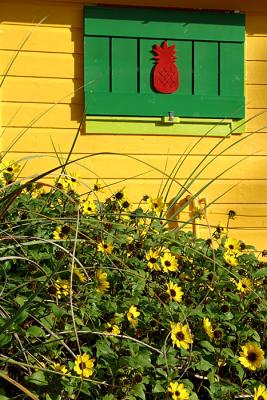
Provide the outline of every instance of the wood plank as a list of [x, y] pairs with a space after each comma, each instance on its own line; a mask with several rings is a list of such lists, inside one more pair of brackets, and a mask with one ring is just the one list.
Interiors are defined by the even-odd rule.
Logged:
[[[4, 23], [1, 26], [2, 35], [1, 48], [3, 50], [9, 50], [20, 49], [24, 51], [67, 53], [74, 53], [83, 54], [83, 30], [79, 28], [62, 27], [62, 28], [55, 27], [39, 26], [35, 28], [27, 25], [15, 25]], [[28, 38], [21, 49], [22, 43], [26, 40], [27, 36]]]
[[[228, 155], [249, 155], [252, 149], [260, 155], [267, 155], [267, 133], [259, 133], [251, 136], [243, 135], [240, 137], [232, 137], [224, 140], [219, 144], [220, 139], [216, 138], [196, 138], [188, 137], [158, 136], [155, 141], [155, 137], [125, 135], [121, 136], [111, 135], [104, 135], [100, 137], [97, 135], [79, 135], [74, 151], [77, 154], [85, 154], [88, 148], [93, 153], [104, 151], [116, 151], [120, 153], [136, 155], [148, 154], [161, 155], [166, 158], [170, 155], [176, 155], [177, 158], [182, 155], [189, 154], [192, 147], [196, 144], [192, 151], [193, 154], [205, 155], [215, 147], [213, 153], [218, 154], [221, 152]], [[53, 142], [57, 150], [63, 153], [68, 153], [76, 134], [76, 129], [31, 128], [23, 134], [23, 128], [6, 128], [2, 136], [2, 145], [5, 149], [20, 136], [21, 137], [15, 148], [16, 151], [25, 152], [30, 151], [33, 149], [38, 152], [53, 152]], [[224, 152], [222, 151], [233, 143], [233, 146]], [[238, 141], [244, 138], [244, 140]]]
[[5, 22], [17, 24], [36, 26], [45, 17], [45, 21], [41, 25], [48, 26], [82, 28], [83, 22], [83, 4], [66, 3], [65, 6], [57, 2], [46, 2], [23, 1], [23, 3], [16, 1], [6, 1], [0, 3], [0, 14]]
[[[266, 50], [267, 46], [267, 35], [265, 36], [256, 36], [252, 35], [254, 36], [247, 36], [246, 39], [246, 60], [265, 61], [267, 61], [267, 54]], [[266, 14], [266, 18], [267, 20], [267, 16]]]
[[244, 96], [244, 44], [238, 43], [221, 43], [220, 46], [220, 95], [224, 96], [237, 95]]
[[99, 37], [86, 37], [84, 44], [84, 74], [86, 107], [89, 106], [90, 101], [88, 96], [93, 92], [106, 93], [110, 91], [110, 62], [109, 64], [110, 57], [109, 38]]
[[[90, 102], [90, 106], [89, 115], [103, 115], [144, 116], [168, 116], [169, 111], [173, 111], [175, 115], [186, 117], [221, 118], [244, 118], [244, 106], [245, 98], [241, 96], [231, 96], [227, 97], [194, 95], [182, 96], [173, 94], [169, 95], [160, 94], [160, 97], [157, 93], [151, 94], [136, 94], [98, 93], [92, 93], [89, 98]], [[99, 112], [99, 103], [102, 107]]]
[[[117, 8], [114, 14], [114, 7], [85, 7], [85, 34], [90, 35], [119, 36], [136, 37], [137, 31], [139, 37], [152, 38], [164, 38], [188, 40], [204, 40], [225, 41], [233, 41], [242, 42], [244, 39], [244, 23], [245, 19], [243, 14], [225, 13], [221, 14], [209, 12], [195, 13], [184, 11], [175, 12], [167, 9], [159, 11], [158, 9], [132, 8], [130, 13], [128, 8]], [[144, 24], [144, 20], [150, 21]]]
[[[215, 4], [213, 0], [202, 0], [201, 4], [203, 8], [208, 10], [215, 9], [224, 11], [229, 10], [251, 11], [255, 11], [262, 12], [266, 11], [266, 4], [260, 0], [256, 0], [252, 3], [246, 3], [242, 0], [219, 0]], [[112, 4], [128, 6], [147, 6], [162, 7], [162, 0], [116, 0], [116, 2], [113, 0], [99, 0], [97, 4]], [[172, 7], [177, 8], [177, 0], [165, 0], [163, 5], [166, 7]], [[60, 3], [66, 3], [66, 4], [70, 2], [75, 3], [84, 3], [84, 0], [56, 0]], [[184, 9], [188, 8], [188, 0], [179, 0], [179, 7]], [[192, 9], [199, 9], [199, 0], [193, 0], [190, 2]], [[93, 3], [95, 5], [94, 0], [89, 0], [85, 3], [89, 4]], [[52, 2], [55, 0], [46, 0]]]
[[69, 128], [78, 129], [83, 113], [83, 106], [74, 104], [72, 106], [65, 104], [55, 104], [57, 105], [42, 103], [16, 103], [2, 102], [2, 127], [8, 126], [12, 127], [30, 127], [34, 121], [34, 127], [53, 128]]
[[208, 42], [198, 42], [198, 41], [194, 43], [194, 94], [202, 96], [218, 96], [219, 92], [218, 83], [218, 43]]
[[138, 86], [137, 83], [137, 39], [119, 38], [112, 38], [112, 60], [111, 64], [112, 74], [112, 92], [117, 93], [137, 93]]
[[264, 12], [257, 12], [257, 11], [256, 7], [251, 6], [251, 13], [247, 15], [246, 22], [246, 31], [248, 35], [255, 35], [266, 36], [267, 34], [267, 28], [266, 23], [267, 13], [266, 4], [263, 6], [265, 7]]
[[[143, 179], [150, 179], [155, 178], [162, 179], [162, 177], [170, 176], [172, 170], [176, 167], [178, 160], [176, 156], [163, 157], [150, 155], [133, 157], [126, 156], [115, 153], [110, 154], [103, 154], [87, 155], [82, 159], [78, 161], [79, 155], [71, 156], [75, 163], [72, 168], [76, 170], [83, 176], [88, 176], [89, 171], [93, 171], [104, 179], [109, 178], [118, 179], [131, 178], [137, 175], [142, 174]], [[208, 157], [204, 164], [210, 162], [201, 173], [196, 173], [198, 179], [211, 179], [217, 177], [233, 180], [252, 179], [267, 179], [266, 156], [252, 156], [245, 158], [237, 156]], [[36, 153], [35, 157], [25, 169], [25, 174], [37, 173], [41, 166], [46, 170], [52, 168], [57, 165], [58, 161], [54, 154], [45, 155]], [[202, 163], [203, 157], [197, 156], [189, 156], [176, 174], [177, 179], [186, 179], [193, 170]], [[28, 156], [28, 154], [20, 153], [19, 157]], [[14, 158], [15, 154], [10, 153], [10, 157]], [[262, 203], [259, 198], [258, 203]]]
[[[246, 83], [249, 84], [267, 85], [267, 62], [265, 61], [247, 61], [246, 66], [246, 72], [247, 70], [246, 79]], [[267, 46], [267, 42], [266, 40], [266, 44]]]
[[[72, 55], [72, 54], [29, 52], [21, 51], [17, 56], [8, 73], [9, 75], [20, 76], [45, 77], [72, 78], [83, 79], [83, 58], [78, 54]], [[1, 53], [0, 75], [5, 75], [8, 67], [16, 55], [17, 51], [11, 51], [3, 50]]]
[[246, 85], [246, 106], [250, 108], [267, 108], [267, 85], [256, 85], [252, 84], [254, 85]]
[[19, 102], [23, 103], [27, 102], [46, 103], [55, 103], [59, 102], [62, 104], [66, 104], [70, 103], [75, 104], [83, 104], [83, 81], [79, 79], [42, 78], [42, 79], [34, 77], [12, 77], [8, 76], [4, 81], [2, 88], [2, 101]]

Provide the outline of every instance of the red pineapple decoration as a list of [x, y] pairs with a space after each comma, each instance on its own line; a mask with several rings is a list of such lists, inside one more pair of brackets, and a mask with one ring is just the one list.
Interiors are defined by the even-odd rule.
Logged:
[[162, 46], [158, 45], [154, 46], [153, 50], [157, 55], [153, 57], [156, 61], [153, 72], [153, 83], [154, 89], [161, 93], [169, 94], [175, 92], [179, 87], [179, 75], [177, 67], [175, 63], [175, 44], [169, 47], [167, 41], [164, 41]]

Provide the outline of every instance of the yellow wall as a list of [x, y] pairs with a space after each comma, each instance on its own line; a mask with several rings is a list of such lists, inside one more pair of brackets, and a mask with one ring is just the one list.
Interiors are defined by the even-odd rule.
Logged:
[[[2, 117], [1, 150], [10, 152], [8, 158], [21, 159], [31, 154], [37, 156], [27, 162], [23, 171], [24, 176], [43, 171], [58, 164], [55, 148], [62, 158], [68, 154], [82, 117], [83, 103], [83, 5], [90, 3], [81, 0], [61, 1], [33, 1], [0, 2], [1, 31], [0, 36], [1, 109]], [[226, 214], [231, 209], [236, 210], [238, 217], [230, 224], [237, 229], [231, 234], [256, 245], [261, 250], [267, 247], [265, 236], [267, 229], [267, 160], [267, 8], [262, 1], [247, 2], [235, 0], [217, 1], [214, 7], [214, 0], [192, 1], [179, 1], [180, 7], [188, 7], [189, 3], [198, 8], [215, 9], [236, 9], [247, 13], [246, 62], [246, 116], [249, 121], [246, 126], [247, 133], [242, 136], [248, 138], [222, 154], [204, 170], [191, 189], [195, 191], [230, 166], [245, 158], [242, 162], [226, 172], [204, 192], [210, 202], [222, 195], [209, 209], [209, 223], [226, 222]], [[156, 197], [164, 176], [150, 166], [127, 157], [128, 153], [168, 174], [179, 159], [197, 139], [169, 136], [85, 135], [81, 134], [75, 147], [73, 157], [102, 152], [114, 152], [123, 154], [119, 156], [105, 155], [94, 156], [72, 167], [68, 171], [78, 171], [89, 185], [98, 175], [108, 183], [139, 176], [118, 185], [127, 187], [130, 199], [137, 201], [145, 192]], [[177, 178], [182, 184], [193, 169], [217, 142], [217, 138], [203, 138], [193, 150], [177, 174]], [[106, 0], [102, 3], [131, 5], [175, 6], [176, 0], [138, 0], [132, 1]], [[240, 137], [230, 137], [214, 153], [218, 154], [226, 147], [238, 141]], [[177, 186], [173, 185], [171, 196], [175, 194]]]

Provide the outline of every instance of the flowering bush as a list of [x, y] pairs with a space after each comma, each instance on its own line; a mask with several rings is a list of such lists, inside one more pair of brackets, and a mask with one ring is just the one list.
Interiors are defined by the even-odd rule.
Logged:
[[88, 194], [81, 197], [76, 191], [80, 179], [76, 174], [62, 175], [49, 190], [41, 183], [19, 184], [14, 181], [19, 167], [13, 163], [1, 163], [1, 254], [0, 360], [1, 364], [0, 399], [28, 398], [49, 400], [78, 399], [128, 400], [141, 399], [206, 400], [233, 399], [244, 394], [255, 400], [267, 400], [265, 355], [266, 349], [266, 265], [260, 261], [254, 248], [234, 238], [223, 227], [218, 226], [210, 238], [198, 239], [189, 231], [169, 231], [164, 222], [164, 205], [161, 198], [155, 200], [145, 195], [138, 205], [131, 205], [123, 188], [102, 201], [98, 199], [99, 184], [97, 182]]

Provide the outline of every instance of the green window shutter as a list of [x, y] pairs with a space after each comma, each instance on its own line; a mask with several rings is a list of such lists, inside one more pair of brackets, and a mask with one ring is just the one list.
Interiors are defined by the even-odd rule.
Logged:
[[[179, 117], [220, 118], [244, 118], [244, 54], [245, 18], [243, 14], [225, 13], [188, 12], [173, 10], [134, 8], [97, 7], [89, 6], [85, 8], [84, 33], [84, 51], [85, 103], [86, 114], [104, 116], [166, 116], [171, 111]], [[169, 45], [176, 44], [176, 64], [179, 70], [180, 86], [176, 93], [164, 94], [154, 91], [151, 82], [154, 61], [152, 49], [155, 44], [160, 44], [167, 39]]]

